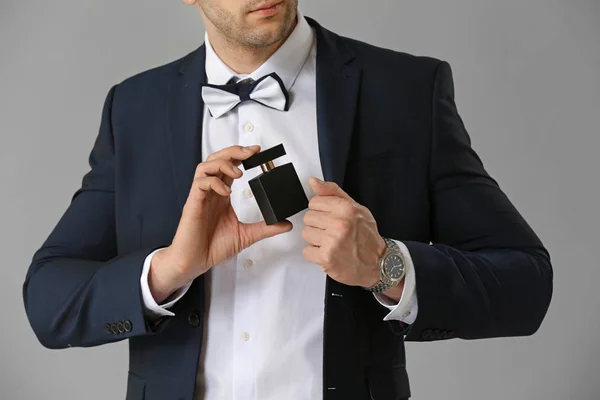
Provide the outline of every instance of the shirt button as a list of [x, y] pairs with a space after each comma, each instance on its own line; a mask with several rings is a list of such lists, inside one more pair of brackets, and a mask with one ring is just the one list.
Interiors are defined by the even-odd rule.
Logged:
[[403, 314], [404, 319], [405, 318], [409, 317], [411, 314], [411, 312], [409, 311]]
[[247, 132], [251, 132], [255, 129], [254, 128], [253, 124], [249, 123], [248, 123], [244, 126], [244, 130]]
[[253, 261], [249, 259], [246, 259], [243, 264], [245, 268], [251, 268], [253, 265]]
[[243, 191], [243, 193], [244, 197], [248, 199], [253, 197], [253, 193], [251, 189], [248, 188]]
[[247, 342], [249, 340], [250, 336], [248, 332], [244, 332], [241, 336], [242, 340]]

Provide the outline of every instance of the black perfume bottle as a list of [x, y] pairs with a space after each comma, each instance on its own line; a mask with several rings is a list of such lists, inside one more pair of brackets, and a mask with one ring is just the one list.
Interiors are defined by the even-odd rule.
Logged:
[[308, 207], [308, 200], [292, 162], [276, 167], [272, 161], [286, 154], [283, 144], [281, 144], [256, 154], [241, 162], [244, 168], [248, 170], [260, 166], [264, 173], [250, 180], [249, 184], [267, 225], [271, 225], [284, 220]]

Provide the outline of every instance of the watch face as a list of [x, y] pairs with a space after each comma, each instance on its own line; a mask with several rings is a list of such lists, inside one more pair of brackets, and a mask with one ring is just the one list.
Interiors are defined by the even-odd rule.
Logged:
[[391, 280], [397, 280], [401, 278], [404, 272], [405, 267], [402, 259], [399, 255], [395, 254], [391, 254], [386, 258], [384, 266], [386, 273]]

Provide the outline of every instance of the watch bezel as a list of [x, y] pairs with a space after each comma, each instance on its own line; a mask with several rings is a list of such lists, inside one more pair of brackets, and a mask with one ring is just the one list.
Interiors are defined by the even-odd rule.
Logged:
[[[404, 278], [406, 270], [406, 260], [404, 256], [400, 250], [397, 250], [388, 245], [387, 249], [383, 256], [380, 260], [380, 276], [381, 281], [388, 285], [395, 286]], [[388, 259], [394, 255], [399, 256], [402, 261], [402, 273], [400, 277], [396, 279], [390, 277], [387, 270], [386, 265]]]

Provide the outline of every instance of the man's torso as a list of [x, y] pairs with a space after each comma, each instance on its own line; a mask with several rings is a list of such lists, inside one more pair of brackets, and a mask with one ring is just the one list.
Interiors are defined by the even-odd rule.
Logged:
[[[427, 180], [431, 124], [431, 97], [436, 62], [432, 59], [415, 57], [377, 48], [327, 33], [323, 46], [346, 46], [356, 55], [349, 68], [334, 64], [327, 72], [335, 82], [322, 87], [325, 60], [317, 61], [317, 124], [320, 159], [331, 152], [334, 156], [321, 166], [324, 178], [335, 177], [355, 200], [369, 208], [377, 221], [380, 235], [428, 242], [430, 210]], [[195, 56], [196, 52], [183, 59], [163, 67], [140, 74], [120, 84], [115, 91], [112, 113], [115, 146], [116, 194], [116, 226], [118, 237], [118, 251], [123, 254], [140, 249], [169, 245], [179, 222], [186, 179], [178, 173], [185, 164], [189, 179], [189, 167], [203, 160], [201, 141], [202, 119], [198, 111], [191, 117], [173, 104], [193, 104], [188, 107], [199, 107], [198, 90], [193, 86], [194, 80], [183, 84], [178, 72], [181, 66]], [[325, 318], [323, 325], [323, 391], [326, 399], [386, 399], [407, 397], [409, 390], [406, 376], [403, 339], [397, 321], [383, 321], [386, 310], [367, 292], [359, 288], [342, 285], [328, 278], [321, 301]], [[159, 335], [131, 338], [130, 343], [130, 388], [145, 386], [145, 399], [188, 398], [194, 388], [203, 335], [206, 280], [202, 276], [194, 282], [190, 291], [173, 309], [176, 315]], [[343, 157], [323, 136], [335, 130], [341, 139], [340, 146], [347, 149]], [[323, 93], [332, 88], [339, 88], [343, 93]], [[349, 113], [336, 113], [329, 110], [345, 110]], [[334, 163], [343, 158], [343, 166]], [[136, 400], [134, 393], [128, 400]]]

